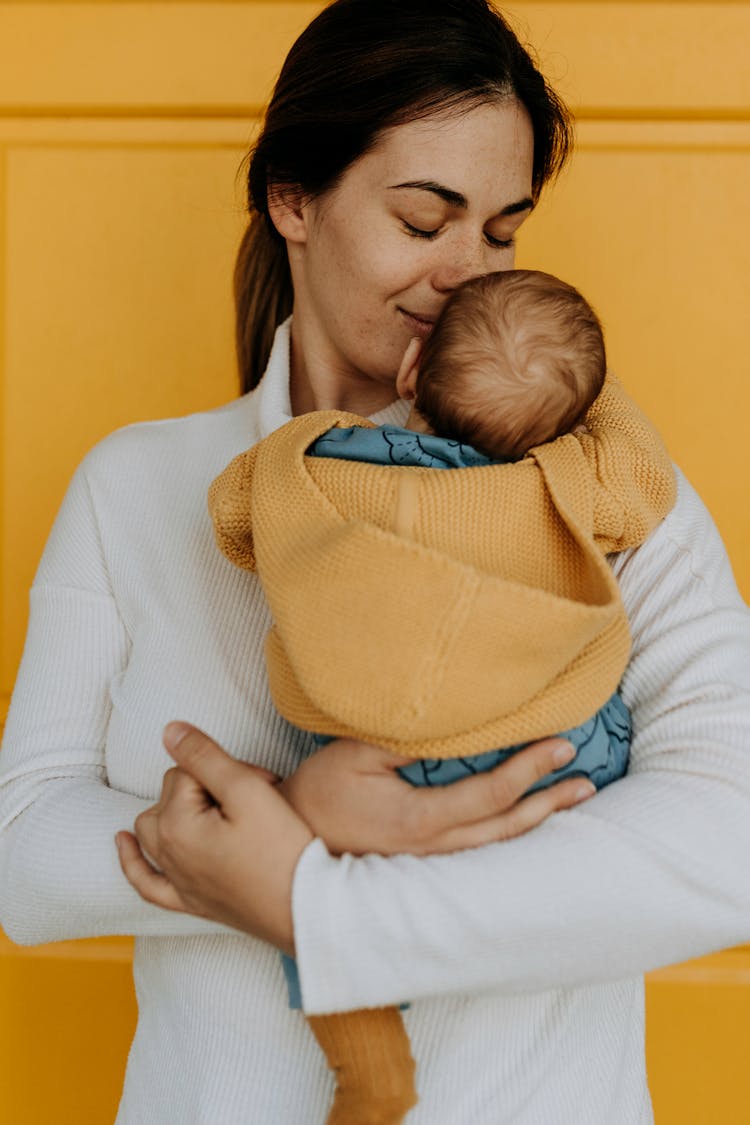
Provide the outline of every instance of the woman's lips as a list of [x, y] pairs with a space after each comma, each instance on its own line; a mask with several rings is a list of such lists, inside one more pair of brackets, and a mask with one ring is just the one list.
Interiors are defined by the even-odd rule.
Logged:
[[433, 328], [435, 323], [436, 317], [428, 318], [409, 312], [402, 308], [398, 309], [413, 336], [416, 336], [424, 339], [429, 335]]

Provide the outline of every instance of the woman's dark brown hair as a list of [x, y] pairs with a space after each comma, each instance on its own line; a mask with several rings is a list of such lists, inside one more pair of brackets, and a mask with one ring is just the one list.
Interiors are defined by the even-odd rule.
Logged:
[[532, 189], [535, 200], [544, 184], [559, 171], [571, 146], [571, 123], [565, 106], [551, 89], [505, 20], [484, 0], [335, 0], [307, 27], [290, 50], [272, 96], [260, 138], [248, 158], [247, 197], [250, 219], [235, 266], [236, 342], [243, 392], [258, 384], [265, 370], [276, 327], [291, 313], [293, 296], [285, 244], [268, 217], [267, 196], [275, 185], [295, 185], [310, 199], [332, 188], [349, 167], [372, 147], [383, 130], [448, 109], [472, 107], [514, 96], [528, 111], [534, 135]]

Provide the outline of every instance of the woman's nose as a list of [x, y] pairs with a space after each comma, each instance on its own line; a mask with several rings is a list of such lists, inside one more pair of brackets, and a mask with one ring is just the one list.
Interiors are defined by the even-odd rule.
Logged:
[[490, 272], [495, 268], [490, 260], [490, 249], [483, 240], [464, 240], [460, 245], [446, 246], [442, 257], [434, 266], [432, 282], [435, 289], [440, 292], [451, 292], [466, 281]]

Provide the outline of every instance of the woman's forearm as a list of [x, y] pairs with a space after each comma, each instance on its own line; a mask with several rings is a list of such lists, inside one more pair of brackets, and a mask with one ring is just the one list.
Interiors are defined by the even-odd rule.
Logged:
[[517, 840], [447, 856], [331, 861], [317, 844], [307, 849], [297, 869], [293, 899], [296, 944], [305, 1006], [310, 1012], [379, 1004], [434, 995], [495, 989], [526, 992], [617, 979], [748, 939], [750, 935], [750, 885], [742, 866], [750, 845], [750, 616], [738, 595], [721, 544], [699, 501], [683, 483], [679, 508], [639, 551], [615, 561], [634, 635], [634, 654], [622, 687], [635, 727], [631, 774], [576, 810], [564, 811]]
[[130, 636], [113, 597], [85, 463], [73, 479], [47, 545], [31, 596], [31, 613], [24, 653], [5, 729], [0, 764], [0, 923], [15, 941], [27, 944], [106, 934], [164, 934], [212, 932], [218, 926], [188, 915], [172, 915], [144, 902], [128, 884], [119, 867], [113, 835], [119, 830], [131, 828], [136, 815], [152, 802], [108, 785], [106, 749], [112, 713], [111, 687], [129, 663]]
[[23, 945], [111, 934], [180, 935], [229, 932], [224, 926], [190, 914], [171, 913], [145, 902], [125, 880], [118, 862], [114, 838], [116, 831], [132, 827], [133, 821], [151, 802], [106, 788], [97, 778], [77, 778], [48, 780], [30, 805], [7, 826], [0, 838], [0, 922], [10, 938]]
[[[318, 845], [303, 854], [294, 886], [295, 939], [305, 1010], [315, 1012], [373, 1006], [438, 995], [495, 991], [522, 993], [581, 986], [637, 975], [659, 966], [747, 940], [750, 930], [750, 893], [726, 867], [739, 865], [736, 849], [748, 845], [746, 804], [727, 811], [719, 783], [714, 787], [713, 806], [696, 818], [690, 782], [660, 778], [655, 787], [645, 775], [618, 783], [579, 810], [559, 814], [527, 836], [471, 852], [421, 859], [408, 857], [331, 860]], [[616, 811], [627, 821], [640, 808], [661, 816], [670, 802], [681, 803], [682, 826], [710, 836], [723, 832], [725, 846], [701, 857], [675, 846], [673, 819], [660, 833], [645, 834], [639, 821], [626, 826], [613, 820]]]

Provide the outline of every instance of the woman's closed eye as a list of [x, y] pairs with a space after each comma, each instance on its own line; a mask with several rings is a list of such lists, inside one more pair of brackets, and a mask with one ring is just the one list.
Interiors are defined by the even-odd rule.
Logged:
[[502, 249], [511, 249], [515, 244], [515, 238], [512, 236], [506, 239], [501, 239], [486, 232], [485, 233], [485, 237], [491, 247]]
[[[402, 220], [403, 225], [408, 234], [413, 237], [427, 240], [431, 240], [435, 238], [440, 234], [443, 227], [439, 227], [434, 229], [425, 229], [417, 226], [411, 223], [406, 220]], [[486, 232], [484, 236], [489, 245], [494, 248], [501, 249], [509, 249], [513, 247], [515, 243], [515, 238], [501, 239]]]
[[433, 239], [438, 235], [443, 228], [441, 226], [434, 229], [423, 229], [411, 223], [406, 220], [402, 220], [403, 225], [408, 234], [414, 237], [428, 240]]

